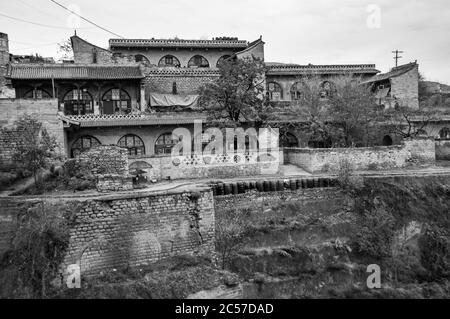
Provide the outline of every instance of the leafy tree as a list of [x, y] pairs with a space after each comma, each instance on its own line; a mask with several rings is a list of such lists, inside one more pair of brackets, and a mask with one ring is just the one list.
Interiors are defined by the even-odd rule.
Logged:
[[334, 81], [335, 89], [329, 97], [329, 105], [328, 112], [333, 124], [340, 128], [343, 138], [343, 143], [345, 147], [351, 147], [357, 143], [361, 143], [365, 138], [367, 141], [371, 133], [378, 118], [378, 113], [377, 108], [373, 94], [368, 86], [361, 84], [361, 79], [349, 75], [340, 77]]
[[52, 159], [57, 159], [58, 157], [56, 150], [58, 145], [55, 137], [48, 132], [41, 122], [31, 115], [25, 114], [15, 122], [17, 135], [17, 139], [13, 154], [13, 158], [21, 169], [32, 171], [34, 177], [35, 185], [38, 183], [38, 174], [39, 170], [49, 167]]
[[199, 101], [199, 105], [202, 110], [206, 111], [211, 120], [234, 125], [237, 125], [243, 122], [252, 123], [258, 128], [269, 120], [271, 112], [271, 108], [264, 98], [264, 76], [266, 69], [263, 60], [253, 57], [252, 58], [234, 59], [228, 59], [219, 64], [220, 77], [214, 81], [203, 86], [199, 91], [200, 96]]
[[377, 110], [372, 93], [369, 87], [362, 85], [359, 78], [349, 75], [333, 78], [328, 87], [324, 87], [324, 80], [314, 75], [310, 75], [301, 79], [300, 98], [290, 108], [291, 115], [304, 118], [308, 123], [312, 137], [316, 140], [321, 141], [324, 146], [330, 147], [334, 145], [349, 147], [368, 139], [373, 129], [373, 125], [377, 118]]
[[322, 97], [323, 89], [322, 84], [323, 80], [319, 77], [314, 75], [308, 75], [297, 80], [297, 88], [300, 92], [300, 96], [297, 100], [292, 102], [290, 106], [286, 110], [287, 115], [293, 118], [299, 118], [304, 119], [307, 123], [306, 129], [311, 136], [311, 140], [320, 141], [325, 146], [331, 146], [333, 140], [336, 140], [336, 133], [329, 120], [330, 120], [327, 110], [328, 101]]

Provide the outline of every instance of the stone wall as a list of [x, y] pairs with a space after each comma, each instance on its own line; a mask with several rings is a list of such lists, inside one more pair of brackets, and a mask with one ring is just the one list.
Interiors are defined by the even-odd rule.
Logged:
[[436, 158], [436, 144], [434, 138], [424, 137], [417, 137], [413, 139], [409, 139], [402, 141], [405, 148], [409, 153], [408, 161], [424, 163], [433, 163]]
[[70, 243], [65, 261], [65, 265], [80, 263], [83, 276], [97, 273], [102, 270], [130, 266], [134, 267], [146, 265], [159, 260], [179, 254], [213, 254], [214, 250], [215, 224], [213, 198], [211, 190], [207, 188], [195, 188], [191, 190], [184, 189], [168, 191], [157, 193], [132, 193], [121, 196], [108, 196], [87, 202], [81, 210], [76, 215], [74, 225], [70, 232]]
[[128, 170], [129, 163], [128, 162], [128, 152], [126, 149], [113, 145], [100, 145], [81, 153], [77, 158], [77, 160], [83, 162], [91, 170], [93, 174], [99, 175], [108, 174], [124, 175], [128, 175], [129, 171]]
[[31, 114], [44, 124], [48, 131], [55, 136], [60, 146], [60, 152], [65, 154], [65, 136], [62, 123], [57, 116], [58, 104], [56, 99], [44, 99], [40, 100], [28, 99], [0, 99], [0, 112], [1, 116], [0, 121], [0, 167], [8, 167], [11, 163], [11, 159], [12, 151], [17, 140], [17, 133], [14, 127], [14, 122], [25, 114]]
[[423, 138], [406, 141], [401, 145], [384, 147], [350, 148], [317, 149], [301, 148], [285, 148], [285, 156], [288, 163], [296, 165], [312, 173], [321, 172], [337, 172], [339, 169], [339, 163], [343, 160], [348, 160], [354, 169], [359, 170], [371, 170], [401, 168], [415, 162], [426, 163], [430, 163], [434, 162], [435, 156], [435, 145], [433, 139]]
[[236, 163], [232, 155], [221, 156], [216, 155], [214, 159], [207, 160], [207, 156], [203, 157], [198, 155], [183, 157], [159, 156], [141, 157], [129, 159], [131, 165], [139, 165], [143, 167], [150, 165], [152, 167], [146, 169], [148, 179], [160, 180], [169, 178], [172, 179], [188, 179], [211, 178], [227, 178], [245, 176], [253, 176], [273, 174], [278, 173], [284, 160], [283, 156], [283, 152], [278, 152], [278, 158], [274, 157], [270, 159], [258, 159], [256, 155], [246, 158], [242, 158]]
[[78, 161], [82, 163], [84, 167], [88, 168], [97, 178], [97, 190], [100, 192], [133, 190], [132, 178], [129, 173], [128, 151], [126, 149], [116, 146], [101, 145], [94, 148], [92, 148], [80, 154], [76, 159]]

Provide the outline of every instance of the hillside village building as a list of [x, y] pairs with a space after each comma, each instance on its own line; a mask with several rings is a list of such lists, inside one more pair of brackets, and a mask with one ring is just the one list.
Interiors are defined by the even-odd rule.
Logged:
[[[264, 43], [262, 38], [249, 42], [235, 38], [225, 37], [208, 40], [158, 39], [110, 39], [108, 49], [101, 48], [75, 35], [71, 37], [74, 59], [74, 64], [37, 63], [9, 63], [6, 37], [6, 47], [2, 41], [1, 63], [4, 76], [2, 86], [14, 89], [16, 99], [3, 102], [3, 108], [11, 109], [12, 105], [19, 105], [20, 112], [10, 112], [3, 124], [10, 124], [24, 110], [23, 106], [29, 101], [29, 110], [39, 110], [44, 121], [52, 123], [52, 131], [57, 134], [66, 156], [72, 157], [96, 145], [117, 145], [127, 148], [132, 162], [144, 162], [151, 166], [162, 165], [161, 158], [169, 156], [172, 148], [178, 141], [172, 139], [173, 128], [184, 127], [193, 132], [194, 120], [206, 120], [206, 116], [197, 110], [198, 90], [201, 86], [219, 77], [218, 64], [225, 59], [253, 56], [264, 60]], [[380, 75], [374, 64], [342, 65], [304, 65], [273, 63], [266, 63], [269, 71], [265, 74], [266, 94], [270, 100], [281, 105], [296, 101], [301, 94], [300, 80], [305, 76], [313, 74], [321, 78], [324, 98], [332, 90], [334, 77], [350, 74], [359, 76], [368, 83], [373, 83], [380, 104], [387, 108], [397, 104], [418, 108], [418, 67], [416, 63], [396, 68], [389, 73]], [[309, 145], [308, 136], [286, 125], [281, 125], [281, 146], [296, 147]], [[380, 145], [384, 139], [380, 135]]]

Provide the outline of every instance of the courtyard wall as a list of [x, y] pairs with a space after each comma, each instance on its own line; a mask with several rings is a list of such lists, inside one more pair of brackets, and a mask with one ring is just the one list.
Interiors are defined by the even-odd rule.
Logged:
[[435, 143], [433, 138], [419, 138], [418, 139], [406, 140], [400, 145], [375, 147], [357, 148], [340, 148], [322, 149], [300, 148], [285, 148], [285, 156], [287, 163], [296, 165], [312, 173], [323, 172], [338, 172], [341, 161], [348, 160], [354, 169], [359, 170], [371, 170], [401, 168], [413, 163], [433, 163], [435, 160]]

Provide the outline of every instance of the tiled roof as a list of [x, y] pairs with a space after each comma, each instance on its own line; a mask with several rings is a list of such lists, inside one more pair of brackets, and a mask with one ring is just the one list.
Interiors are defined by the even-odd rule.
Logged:
[[189, 48], [193, 47], [206, 48], [246, 48], [248, 45], [247, 41], [243, 40], [193, 40], [171, 39], [110, 39], [109, 42], [110, 48], [125, 47], [168, 47]]
[[145, 74], [149, 76], [196, 76], [203, 77], [208, 76], [215, 77], [220, 76], [220, 71], [216, 68], [187, 68], [165, 67], [155, 67], [146, 69]]
[[376, 69], [374, 64], [367, 64], [345, 65], [311, 65], [313, 64], [305, 65], [292, 64], [270, 63], [266, 63], [269, 69], [267, 73], [269, 75], [290, 75], [318, 73], [319, 74], [340, 74], [350, 72], [348, 73], [365, 74], [375, 74], [381, 72]]
[[407, 64], [403, 65], [393, 68], [390, 72], [382, 74], [377, 75], [364, 82], [365, 83], [369, 83], [381, 81], [400, 76], [410, 71], [416, 67], [418, 63], [414, 62]]
[[59, 112], [59, 116], [61, 120], [69, 125], [71, 124], [82, 127], [96, 127], [119, 126], [130, 126], [153, 125], [169, 125], [192, 124], [196, 120], [206, 121], [206, 117], [204, 114], [194, 113], [164, 113], [142, 114], [122, 114], [98, 115], [66, 116]]
[[57, 79], [55, 80], [68, 79], [74, 80], [89, 79], [103, 80], [112, 79], [140, 79], [144, 77], [138, 66], [127, 66], [105, 65], [92, 65], [70, 64], [18, 64], [10, 66], [7, 77], [14, 79]]

